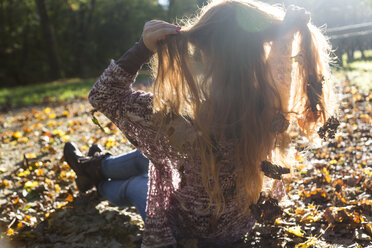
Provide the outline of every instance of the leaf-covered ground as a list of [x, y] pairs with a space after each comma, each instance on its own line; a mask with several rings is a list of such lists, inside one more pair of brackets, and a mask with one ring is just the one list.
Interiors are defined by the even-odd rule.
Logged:
[[[133, 207], [118, 208], [100, 200], [95, 191], [79, 196], [74, 181], [75, 175], [63, 160], [62, 153], [64, 141], [75, 141], [83, 152], [87, 152], [90, 144], [98, 143], [114, 154], [119, 154], [133, 149], [124, 136], [103, 115], [95, 114], [104, 127], [105, 133], [92, 123], [90, 113], [91, 108], [85, 99], [55, 107], [31, 107], [0, 114], [0, 224], [1, 232], [0, 247], [140, 247], [143, 223]], [[283, 214], [271, 224], [257, 224], [253, 231], [241, 242], [230, 247], [367, 247], [372, 244], [372, 164], [370, 156], [372, 149], [371, 127], [372, 101], [371, 92], [362, 92], [345, 81], [342, 88], [339, 120], [341, 124], [334, 140], [323, 143], [316, 148], [307, 148], [307, 141], [296, 133], [291, 134], [297, 150], [296, 161], [291, 181], [286, 182], [288, 198], [282, 202]], [[184, 240], [184, 247], [195, 247], [195, 242]]]

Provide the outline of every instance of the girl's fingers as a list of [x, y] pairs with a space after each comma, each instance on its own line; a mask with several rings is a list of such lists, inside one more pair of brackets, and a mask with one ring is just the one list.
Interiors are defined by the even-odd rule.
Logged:
[[153, 37], [157, 40], [159, 40], [164, 39], [167, 35], [176, 34], [178, 33], [178, 30], [177, 29], [172, 27], [173, 28], [165, 28], [159, 29], [153, 32], [152, 33]]
[[178, 33], [180, 29], [178, 26], [168, 23], [164, 21], [154, 20], [153, 20], [146, 23], [145, 24], [142, 36], [143, 36], [143, 40], [147, 48], [153, 51], [155, 51], [157, 46], [157, 42], [161, 40], [163, 40], [169, 35], [173, 35]]
[[154, 23], [150, 25], [146, 28], [146, 31], [155, 31], [159, 29], [168, 28], [177, 28], [177, 26], [172, 24], [166, 23]]
[[159, 25], [169, 25], [176, 26], [172, 24], [164, 21], [156, 20], [151, 20], [153, 21], [146, 22], [145, 26], [148, 26], [149, 28], [152, 27]]

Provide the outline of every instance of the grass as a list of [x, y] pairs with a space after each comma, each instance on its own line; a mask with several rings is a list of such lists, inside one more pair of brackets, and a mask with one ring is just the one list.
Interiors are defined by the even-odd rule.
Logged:
[[360, 51], [355, 52], [355, 60], [349, 63], [347, 62], [346, 53], [343, 57], [344, 65], [342, 68], [336, 68], [333, 73], [335, 78], [336, 82], [343, 81], [349, 81], [353, 84], [357, 86], [363, 91], [367, 92], [372, 90], [372, 49], [365, 52], [366, 59], [362, 60]]
[[95, 79], [82, 79], [74, 78], [72, 79], [60, 80], [47, 83], [27, 86], [14, 87], [10, 88], [4, 88], [0, 89], [0, 106], [8, 105], [10, 108], [25, 106], [43, 103], [62, 101], [70, 99], [85, 97], [94, 83]]
[[[0, 109], [6, 109], [33, 105], [38, 104], [64, 101], [70, 99], [83, 98], [87, 96], [96, 79], [84, 79], [75, 78], [71, 79], [60, 80], [47, 83], [33, 85], [8, 88], [0, 88]], [[361, 89], [366, 92], [372, 90], [372, 50], [370, 50], [365, 52], [367, 59], [362, 61], [360, 52], [356, 52], [355, 60], [350, 63], [346, 63], [346, 56], [344, 56], [344, 67], [334, 69], [333, 73], [336, 83], [348, 80], [353, 84], [357, 85]], [[137, 78], [137, 82], [142, 82], [149, 78], [148, 73], [144, 72], [141, 72]]]
[[[74, 78], [70, 79], [59, 80], [47, 83], [25, 86], [4, 88], [0, 88], [0, 110], [3, 109], [13, 108], [27, 106], [55, 102], [60, 102], [71, 99], [83, 98], [87, 97], [88, 94], [93, 85], [96, 80], [96, 78], [87, 79]], [[145, 72], [141, 72], [137, 78], [137, 81], [145, 80], [148, 76]]]

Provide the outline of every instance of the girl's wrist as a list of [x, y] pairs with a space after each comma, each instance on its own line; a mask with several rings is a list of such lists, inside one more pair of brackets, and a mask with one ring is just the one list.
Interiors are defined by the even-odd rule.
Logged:
[[143, 41], [142, 36], [141, 39], [131, 48], [126, 52], [117, 60], [116, 59], [116, 64], [123, 68], [123, 69], [129, 73], [135, 74], [141, 67], [144, 63], [146, 63], [153, 54], [153, 52], [146, 47]]

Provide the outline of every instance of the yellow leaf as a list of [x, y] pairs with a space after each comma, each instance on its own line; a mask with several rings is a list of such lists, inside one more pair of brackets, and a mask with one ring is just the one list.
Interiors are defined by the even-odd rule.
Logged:
[[370, 177], [372, 177], [372, 172], [370, 168], [367, 168], [363, 170], [363, 173], [369, 176]]
[[67, 205], [68, 203], [69, 202], [64, 202], [60, 204], [57, 206], [57, 209], [59, 209]]
[[60, 129], [56, 129], [52, 131], [53, 136], [54, 135], [57, 135], [61, 137], [62, 136], [65, 134], [64, 131], [63, 131]]
[[3, 179], [2, 183], [0, 185], [4, 185], [5, 187], [9, 187], [10, 185], [10, 181], [9, 180]]
[[51, 108], [48, 107], [44, 109], [44, 113], [49, 114], [51, 112]]
[[39, 185], [40, 184], [36, 181], [27, 181], [24, 186], [26, 188], [32, 188], [32, 189]]
[[61, 138], [61, 139], [63, 142], [67, 142], [72, 138], [68, 135], [63, 135]]
[[60, 172], [59, 178], [62, 180], [67, 180], [67, 172], [63, 170], [63, 171]]
[[326, 175], [325, 178], [327, 183], [330, 183], [331, 181], [331, 177], [328, 175]]
[[63, 115], [67, 117], [68, 115], [69, 117], [69, 112], [66, 110], [64, 110], [63, 113]]
[[16, 175], [19, 177], [23, 177], [29, 175], [30, 175], [30, 170], [24, 170], [26, 171], [22, 171]]
[[306, 165], [302, 163], [300, 163], [296, 165], [296, 167], [298, 170], [302, 170], [305, 169]]
[[48, 178], [45, 178], [45, 183], [50, 184], [51, 184], [52, 180]]
[[65, 161], [63, 161], [61, 165], [62, 168], [66, 170], [70, 170], [71, 169], [67, 162]]
[[29, 223], [32, 216], [28, 215], [25, 215], [23, 219], [23, 221], [27, 222], [28, 223]]
[[372, 224], [371, 223], [367, 223], [365, 226], [365, 228], [367, 232], [371, 237], [372, 235]]
[[14, 230], [11, 228], [10, 227], [7, 231], [7, 235], [11, 236], [14, 235]]
[[85, 145], [83, 145], [80, 150], [83, 151], [88, 151], [89, 149], [89, 147]]
[[48, 122], [48, 126], [51, 127], [55, 126], [56, 124], [57, 123], [53, 120], [52, 120]]
[[23, 223], [22, 222], [18, 222], [17, 227], [18, 228], [22, 227], [23, 225]]
[[17, 139], [18, 143], [28, 143], [29, 140], [28, 137], [21, 137]]
[[50, 115], [49, 113], [49, 118], [51, 119], [55, 119], [56, 118], [56, 114], [55, 113], [51, 113]]
[[334, 159], [330, 161], [330, 164], [333, 165], [337, 164], [337, 160], [334, 160]]
[[275, 224], [278, 225], [282, 225], [286, 223], [282, 220], [284, 219], [278, 218], [275, 220]]
[[306, 211], [302, 208], [296, 208], [295, 213], [298, 215], [303, 215], [305, 212]]
[[36, 158], [36, 154], [34, 153], [28, 153], [25, 155], [27, 159], [31, 159]]
[[311, 246], [316, 245], [318, 241], [316, 237], [311, 237], [310, 239], [303, 243], [298, 244], [294, 247], [297, 248], [307, 248]]
[[40, 162], [36, 162], [35, 165], [34, 163], [35, 167], [39, 167], [43, 165], [43, 162], [39, 161]]
[[61, 188], [59, 185], [60, 184], [55, 184], [55, 187], [54, 185], [56, 193], [60, 192]]
[[295, 158], [298, 162], [303, 163], [304, 161], [304, 157], [297, 152], [296, 151]]
[[24, 133], [27, 133], [28, 134], [32, 132], [32, 129], [30, 128], [25, 128], [23, 129]]
[[293, 226], [295, 227], [286, 228], [284, 229], [288, 232], [295, 235], [295, 236], [302, 237], [303, 237], [305, 233], [301, 228], [300, 226]]
[[73, 196], [71, 194], [67, 194], [69, 195], [65, 198], [65, 201], [70, 202], [74, 201], [73, 200]]
[[38, 123], [33, 124], [31, 127], [32, 129], [41, 128], [43, 125], [42, 124], [38, 122]]
[[307, 208], [310, 209], [316, 209], [317, 208], [316, 205], [315, 205], [311, 203], [309, 204], [308, 204]]
[[117, 142], [116, 144], [116, 141], [114, 137], [109, 137], [105, 143], [105, 145], [108, 149], [112, 147], [116, 146]]
[[13, 138], [17, 139], [22, 137], [23, 136], [22, 133], [23, 132], [17, 131], [14, 133], [13, 134]]
[[36, 169], [35, 172], [36, 175], [39, 176], [43, 176], [44, 174], [44, 173], [43, 169]]

